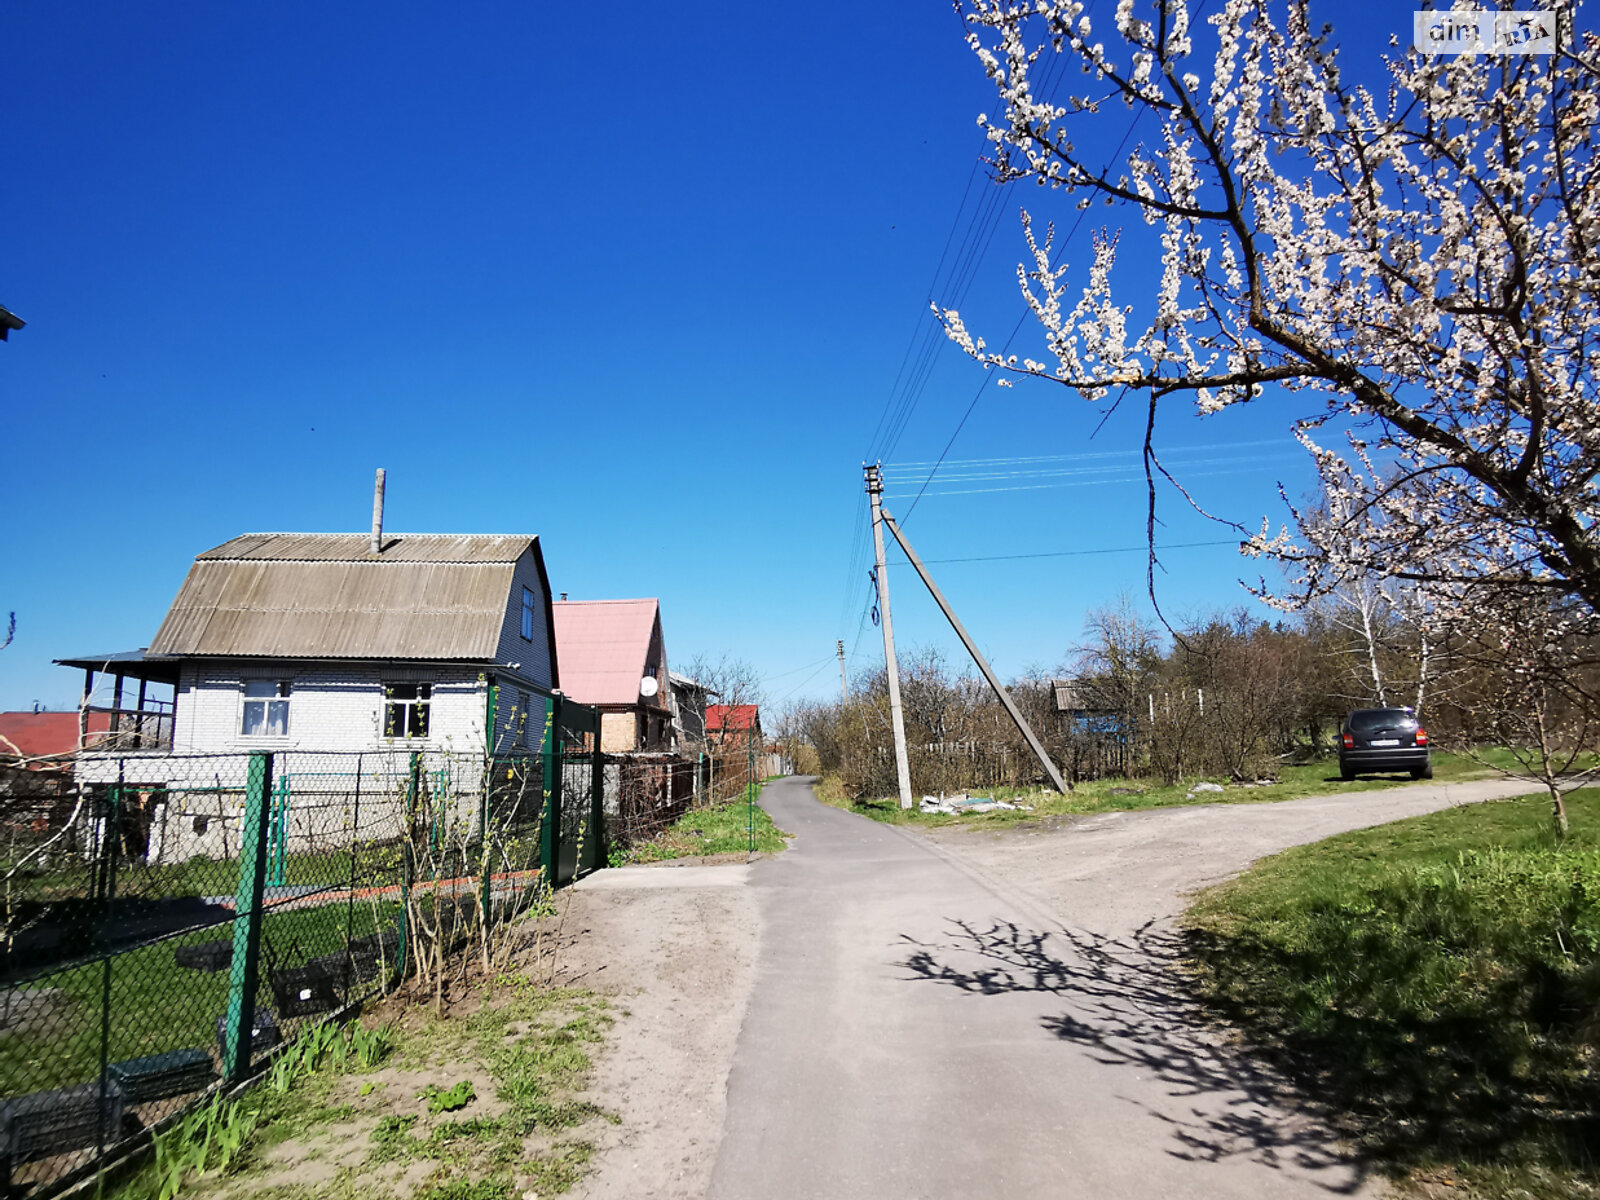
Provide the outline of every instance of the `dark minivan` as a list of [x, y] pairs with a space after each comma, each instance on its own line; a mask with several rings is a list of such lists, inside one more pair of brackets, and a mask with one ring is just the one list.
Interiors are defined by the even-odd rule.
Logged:
[[1408, 771], [1414, 779], [1432, 778], [1433, 774], [1427, 734], [1409, 708], [1388, 707], [1355, 710], [1349, 713], [1342, 726], [1339, 754], [1340, 775], [1343, 780], [1352, 780], [1358, 773]]

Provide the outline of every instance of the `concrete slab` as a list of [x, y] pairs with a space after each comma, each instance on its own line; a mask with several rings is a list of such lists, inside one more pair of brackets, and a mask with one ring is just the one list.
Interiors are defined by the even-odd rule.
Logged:
[[647, 888], [687, 888], [742, 887], [748, 882], [750, 871], [749, 864], [723, 864], [675, 867], [667, 865], [646, 865], [611, 868], [595, 872], [574, 884], [577, 889], [587, 891], [625, 890]]

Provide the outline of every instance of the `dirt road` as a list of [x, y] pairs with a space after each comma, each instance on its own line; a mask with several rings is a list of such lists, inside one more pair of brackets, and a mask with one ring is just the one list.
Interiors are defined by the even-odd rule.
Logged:
[[803, 780], [770, 785], [761, 802], [795, 841], [783, 856], [747, 867], [647, 868], [601, 873], [579, 888], [573, 913], [611, 929], [620, 956], [591, 970], [632, 988], [616, 1049], [601, 1065], [596, 1099], [618, 1109], [623, 1122], [580, 1196], [847, 1197], [960, 1197], [976, 1195], [1227, 1198], [1381, 1194], [1381, 1190], [1279, 1082], [1199, 1025], [1173, 974], [1173, 921], [1189, 892], [1286, 846], [1432, 809], [1528, 790], [1496, 782], [1436, 785], [1276, 804], [1150, 810], [989, 832], [951, 826], [928, 834], [881, 825], [816, 803]]

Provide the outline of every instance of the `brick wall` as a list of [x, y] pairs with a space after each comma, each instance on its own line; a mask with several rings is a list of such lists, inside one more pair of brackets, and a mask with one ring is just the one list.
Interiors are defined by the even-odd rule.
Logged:
[[637, 718], [635, 713], [630, 711], [621, 713], [609, 712], [601, 713], [601, 748], [603, 753], [624, 753], [633, 751], [636, 747], [637, 731]]
[[[174, 752], [181, 754], [258, 750], [368, 750], [416, 744], [414, 748], [482, 751], [485, 713], [485, 684], [471, 668], [329, 663], [283, 663], [269, 666], [240, 662], [217, 664], [184, 664], [179, 684]], [[287, 679], [290, 683], [289, 729], [286, 737], [246, 737], [241, 734], [244, 680]], [[388, 684], [432, 682], [429, 736], [425, 739], [386, 738], [382, 735]]]

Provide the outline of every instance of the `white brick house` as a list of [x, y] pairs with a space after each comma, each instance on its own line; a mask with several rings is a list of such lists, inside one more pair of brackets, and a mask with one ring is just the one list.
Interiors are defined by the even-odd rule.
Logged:
[[96, 670], [116, 673], [119, 697], [124, 676], [142, 680], [175, 680], [166, 743], [154, 749], [106, 739], [79, 758], [78, 779], [84, 784], [124, 783], [160, 789], [163, 827], [175, 816], [182, 781], [218, 775], [215, 799], [184, 800], [181, 847], [149, 830], [153, 858], [223, 853], [238, 801], [231, 784], [247, 751], [276, 751], [279, 771], [302, 776], [349, 774], [353, 751], [362, 753], [358, 773], [388, 773], [419, 751], [430, 764], [541, 748], [546, 697], [559, 686], [548, 578], [536, 536], [387, 534], [376, 552], [366, 534], [248, 534], [199, 555], [147, 651], [59, 662], [85, 668], [87, 696]]

